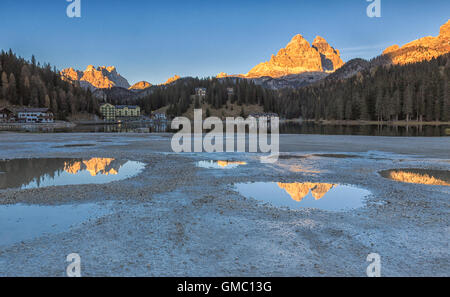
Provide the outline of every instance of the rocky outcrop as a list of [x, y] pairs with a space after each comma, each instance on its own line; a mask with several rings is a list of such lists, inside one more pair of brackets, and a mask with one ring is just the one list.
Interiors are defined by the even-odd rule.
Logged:
[[114, 66], [107, 67], [103, 66], [96, 68], [92, 65], [89, 65], [84, 72], [75, 70], [72, 68], [65, 69], [60, 72], [61, 76], [66, 80], [73, 81], [78, 81], [82, 87], [89, 88], [92, 90], [98, 89], [102, 89], [115, 87], [119, 87], [128, 89], [130, 85], [126, 79], [119, 74]]
[[338, 69], [344, 65], [344, 63], [340, 57], [340, 53], [339, 50], [335, 49], [329, 45], [327, 41], [323, 37], [317, 36], [313, 42], [312, 47], [316, 49], [320, 53], [321, 57], [322, 67], [324, 71], [334, 71]]
[[78, 71], [72, 68], [69, 68], [62, 70], [60, 73], [62, 77], [63, 80], [70, 81], [79, 81], [83, 75], [83, 73], [82, 71]]
[[270, 61], [259, 64], [249, 71], [244, 77], [249, 78], [254, 78], [268, 76], [274, 78], [308, 72], [313, 72], [334, 71], [343, 65], [339, 52], [330, 46], [322, 37], [317, 37], [311, 47], [310, 43], [300, 34], [293, 37], [292, 39], [285, 48], [280, 49], [277, 55], [272, 55]]
[[447, 23], [441, 26], [439, 35], [435, 37], [430, 36], [418, 39], [402, 46], [395, 45], [391, 46], [384, 50], [382, 55], [386, 58], [388, 58], [390, 63], [402, 65], [406, 64], [419, 62], [432, 59], [450, 52], [450, 19]]
[[226, 73], [222, 72], [221, 72], [215, 77], [218, 78], [225, 78], [230, 76]]
[[260, 85], [265, 88], [275, 90], [286, 88], [298, 88], [310, 85], [326, 78], [330, 74], [325, 72], [303, 72], [305, 73], [296, 74], [275, 78], [269, 77], [267, 76], [255, 78], [250, 79], [257, 85]]
[[148, 88], [152, 86], [153, 85], [145, 81], [141, 81], [137, 83], [136, 83], [129, 88], [131, 90], [143, 90]]
[[365, 70], [370, 68], [371, 67], [371, 63], [370, 62], [363, 59], [357, 58], [349, 61], [333, 73], [326, 77], [326, 80], [330, 81], [331, 80], [343, 80], [352, 77]]
[[170, 78], [164, 83], [163, 84], [163, 85], [167, 85], [172, 83], [176, 81], [181, 78], [180, 76], [176, 75]]

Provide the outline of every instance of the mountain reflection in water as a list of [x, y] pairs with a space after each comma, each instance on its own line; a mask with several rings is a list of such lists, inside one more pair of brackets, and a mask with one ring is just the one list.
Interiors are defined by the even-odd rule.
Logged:
[[290, 195], [293, 200], [300, 202], [308, 195], [310, 191], [315, 200], [319, 200], [334, 187], [338, 185], [333, 184], [319, 183], [278, 183], [278, 186], [286, 191]]
[[431, 185], [450, 186], [450, 171], [437, 170], [417, 169], [410, 168], [412, 169], [398, 169], [383, 171], [380, 174], [384, 177], [398, 182], [418, 184]]
[[234, 184], [239, 193], [245, 197], [252, 198], [269, 203], [277, 207], [287, 207], [293, 209], [313, 208], [331, 211], [344, 211], [363, 207], [365, 198], [370, 195], [370, 191], [350, 185], [335, 184], [327, 183], [298, 182], [292, 183], [270, 182], [257, 182], [253, 183], [242, 183]]
[[0, 161], [0, 178], [0, 189], [11, 188], [17, 188], [24, 189], [54, 186], [85, 184], [100, 184], [125, 179], [133, 176], [139, 173], [145, 168], [145, 164], [138, 162], [123, 160], [119, 160], [112, 158], [101, 158], [79, 159], [72, 158], [68, 159], [60, 158], [50, 158], [48, 159], [17, 159]]
[[213, 169], [230, 169], [235, 168], [242, 165], [246, 165], [248, 163], [241, 161], [229, 161], [223, 160], [215, 161], [211, 160], [209, 161], [201, 161], [197, 162], [197, 166], [202, 168]]
[[116, 168], [112, 167], [112, 162], [116, 160], [112, 158], [91, 158], [93, 159], [82, 161], [78, 161], [73, 163], [69, 162], [65, 162], [64, 166], [64, 170], [69, 173], [73, 174], [77, 174], [79, 172], [83, 170], [87, 170], [91, 175], [91, 176], [95, 176], [99, 174], [107, 175], [111, 174], [116, 176], [118, 174], [117, 163]]

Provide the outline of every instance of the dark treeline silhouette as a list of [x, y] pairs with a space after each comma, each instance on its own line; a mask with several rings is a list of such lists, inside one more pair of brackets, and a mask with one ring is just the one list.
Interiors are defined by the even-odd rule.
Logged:
[[49, 64], [40, 65], [33, 56], [30, 62], [16, 56], [11, 50], [8, 52], [1, 51], [0, 56], [0, 100], [5, 100], [11, 105], [18, 106], [41, 107], [50, 108], [58, 118], [63, 119], [70, 114], [79, 112], [98, 113], [98, 100], [93, 96], [89, 90], [84, 90], [78, 85], [63, 81], [56, 69], [52, 69]]
[[[259, 105], [264, 106], [264, 111], [270, 111], [274, 109], [273, 104], [277, 104], [277, 93], [254, 84], [251, 80], [232, 78], [223, 79], [211, 78], [204, 79], [192, 78], [183, 78], [169, 85], [158, 87], [150, 95], [138, 100], [139, 105], [148, 113], [165, 106], [169, 107], [167, 111], [169, 116], [178, 116], [184, 114], [193, 103], [195, 108], [199, 108], [204, 102], [210, 104], [212, 108], [219, 109], [225, 106], [228, 102], [244, 106], [247, 105]], [[207, 97], [191, 96], [195, 94], [195, 89], [200, 87], [207, 88]], [[230, 93], [228, 91], [229, 87], [234, 90]]]
[[271, 104], [276, 107], [274, 111], [288, 118], [302, 117], [306, 119], [325, 120], [357, 120], [380, 121], [410, 120], [425, 121], [450, 121], [450, 90], [449, 86], [450, 72], [450, 53], [432, 60], [418, 63], [401, 66], [390, 65], [373, 67], [345, 80], [327, 80], [318, 84], [294, 90], [281, 90], [278, 104]]

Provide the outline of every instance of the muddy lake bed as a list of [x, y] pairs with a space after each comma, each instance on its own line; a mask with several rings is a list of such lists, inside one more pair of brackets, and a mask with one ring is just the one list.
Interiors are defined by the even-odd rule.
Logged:
[[0, 276], [40, 275], [45, 276], [63, 276], [65, 271], [64, 258], [71, 252], [78, 252], [84, 260], [84, 276], [95, 276], [364, 276], [367, 265], [365, 259], [369, 253], [378, 252], [383, 260], [383, 276], [448, 276], [450, 270], [448, 240], [449, 197], [448, 176], [450, 168], [447, 138], [401, 138], [357, 136], [280, 135], [282, 155], [274, 164], [260, 163], [261, 154], [175, 154], [170, 151], [170, 134], [118, 134], [110, 133], [26, 134], [4, 133], [0, 145]]

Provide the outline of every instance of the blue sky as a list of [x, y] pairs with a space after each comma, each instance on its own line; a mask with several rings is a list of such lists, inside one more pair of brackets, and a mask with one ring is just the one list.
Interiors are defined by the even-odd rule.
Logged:
[[322, 36], [334, 47], [340, 50], [345, 61], [355, 57], [370, 58], [380, 54], [383, 49], [393, 44], [403, 44], [418, 38], [439, 33], [439, 27], [449, 19], [450, 0], [382, 0], [382, 18], [367, 18], [366, 8], [370, 3], [363, 0], [230, 0], [223, 1], [209, 0], [160, 1], [144, 0], [127, 1], [113, 0], [81, 0], [82, 18], [72, 20], [66, 16], [66, 7], [70, 4], [64, 0], [0, 0], [0, 49], [10, 49], [28, 59], [35, 53], [38, 61], [51, 63], [59, 69], [70, 67], [84, 70], [87, 65], [114, 65], [122, 75], [132, 83], [143, 80], [159, 84], [175, 74], [182, 76], [213, 76], [220, 72], [233, 73], [245, 73], [258, 63], [268, 60], [270, 56], [286, 45], [295, 34], [301, 34], [311, 43], [316, 35]]

